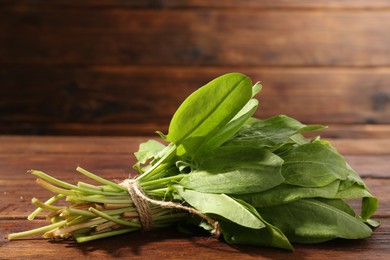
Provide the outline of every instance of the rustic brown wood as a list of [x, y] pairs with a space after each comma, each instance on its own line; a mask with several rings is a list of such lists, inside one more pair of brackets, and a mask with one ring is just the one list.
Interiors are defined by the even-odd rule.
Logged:
[[[18, 136], [0, 136], [0, 156], [5, 156], [14, 155], [18, 156], [27, 155], [36, 155], [49, 153], [53, 156], [68, 154], [71, 155], [82, 155], [86, 156], [97, 155], [101, 156], [118, 154], [118, 156], [129, 155], [137, 151], [140, 143], [144, 142], [146, 137], [118, 137], [113, 140], [111, 137], [84, 137], [83, 142], [83, 146], [80, 146], [79, 137], [73, 137], [69, 136], [65, 137], [37, 136], [22, 137]], [[350, 156], [358, 156], [362, 154], [367, 155], [381, 155], [386, 156], [390, 155], [390, 145], [389, 134], [386, 138], [379, 138], [375, 136], [360, 138], [352, 138], [348, 137], [338, 138], [321, 138], [331, 142], [334, 147], [342, 154]], [[159, 137], [150, 137], [149, 139], [153, 138], [164, 143]], [[350, 129], [344, 128], [344, 132]], [[101, 148], [104, 143], [105, 145], [104, 149]]]
[[[363, 0], [319, 0], [315, 1], [305, 0], [296, 0], [292, 1], [286, 0], [280, 0], [276, 1], [270, 0], [248, 0], [244, 2], [239, 0], [212, 1], [204, 0], [146, 0], [142, 1], [134, 0], [102, 0], [98, 1], [90, 0], [79, 1], [75, 0], [57, 0], [50, 4], [55, 6], [72, 7], [83, 7], [90, 8], [91, 6], [108, 8], [115, 7], [127, 8], [125, 7], [151, 8], [231, 8], [302, 8], [306, 9], [311, 8], [348, 8], [359, 9], [386, 8], [390, 7], [390, 4], [388, 0], [373, 0], [369, 1]], [[0, 3], [5, 5], [16, 6], [32, 5], [47, 6], [47, 2], [43, 0], [25, 0], [21, 1], [9, 0], [1, 0]]]
[[[256, 68], [248, 67], [216, 68], [210, 67], [200, 68], [194, 67], [184, 68], [174, 67], [170, 68], [148, 67], [114, 67], [94, 66], [85, 68], [51, 68], [47, 67], [27, 68], [0, 68], [0, 80], [4, 91], [0, 98], [0, 132], [10, 134], [76, 134], [93, 135], [102, 134], [111, 135], [115, 134], [126, 135], [153, 135], [155, 130], [166, 131], [171, 117], [180, 104], [190, 93], [217, 76], [232, 71], [239, 71], [248, 75], [255, 81], [261, 81], [264, 86], [263, 91], [257, 96], [261, 103], [256, 114], [260, 119], [280, 114], [286, 114], [306, 123], [322, 124], [353, 123], [390, 123], [390, 71], [386, 68], [374, 68], [370, 69], [358, 68]], [[330, 128], [327, 132], [337, 136], [337, 132]], [[353, 136], [360, 126], [354, 126], [355, 130], [350, 129]]]
[[338, 125], [330, 124], [327, 129], [323, 130], [321, 136], [337, 138], [377, 138], [379, 139], [384, 138], [388, 138], [390, 135], [390, 124], [385, 125], [365, 124], [340, 124]]
[[[18, 123], [9, 123], [7, 122], [5, 126], [0, 126], [0, 132], [14, 135], [17, 134], [39, 134], [72, 135], [80, 135], [103, 136], [111, 135], [118, 136], [140, 135], [143, 136], [156, 136], [155, 131], [159, 129], [166, 133], [163, 129], [168, 129], [167, 123], [156, 123], [122, 124], [104, 124], [62, 123], [60, 124], [56, 123], [48, 125], [36, 124], [30, 124], [20, 126]], [[366, 138], [364, 137], [387, 138], [390, 134], [390, 125], [360, 124], [326, 124], [330, 127], [320, 132], [321, 136], [326, 138], [330, 137], [335, 138]], [[315, 136], [319, 133], [314, 133], [310, 136]]]
[[[119, 179], [127, 176], [131, 173], [130, 166], [135, 160], [129, 154], [137, 148], [140, 142], [148, 140], [144, 137], [40, 137], [0, 136], [0, 183], [1, 187], [0, 206], [0, 259], [32, 258], [39, 254], [48, 258], [97, 258], [125, 257], [143, 259], [148, 258], [213, 259], [257, 259], [262, 258], [267, 259], [290, 258], [325, 259], [333, 258], [340, 259], [350, 258], [367, 259], [386, 259], [390, 252], [389, 244], [390, 240], [390, 184], [388, 160], [390, 155], [388, 146], [389, 138], [382, 137], [378, 139], [374, 137], [368, 138], [369, 134], [362, 134], [366, 139], [331, 139], [332, 143], [342, 151], [348, 161], [361, 175], [374, 194], [379, 197], [380, 207], [375, 216], [382, 224], [370, 238], [356, 241], [338, 240], [316, 245], [295, 245], [296, 252], [291, 253], [275, 249], [244, 246], [231, 246], [202, 234], [192, 236], [180, 234], [173, 230], [167, 229], [145, 233], [136, 233], [78, 245], [70, 241], [54, 243], [40, 238], [9, 242], [5, 237], [8, 233], [40, 226], [47, 222], [40, 217], [35, 221], [26, 221], [25, 216], [35, 208], [29, 204], [33, 196], [45, 199], [49, 194], [34, 183], [34, 176], [28, 175], [24, 170], [32, 168], [40, 169], [71, 182], [76, 182], [77, 179], [86, 180], [82, 176], [75, 173], [74, 169], [78, 164], [106, 178]], [[354, 208], [359, 205], [353, 202]], [[339, 136], [346, 136], [341, 132]], [[387, 148], [381, 147], [381, 143]]]
[[[38, 252], [48, 258], [55, 258], [60, 256], [64, 259], [69, 259], [77, 257], [98, 258], [110, 258], [119, 257], [135, 259], [154, 259], [158, 258], [171, 259], [183, 258], [190, 259], [229, 259], [283, 259], [287, 258], [304, 259], [343, 259], [347, 258], [368, 259], [386, 259], [390, 251], [388, 245], [388, 234], [390, 226], [386, 219], [380, 219], [384, 225], [377, 230], [371, 238], [363, 240], [347, 241], [338, 240], [318, 245], [294, 245], [297, 250], [293, 253], [266, 248], [257, 248], [245, 246], [229, 246], [220, 241], [204, 236], [188, 236], [167, 230], [136, 234], [130, 234], [112, 238], [110, 243], [102, 240], [91, 243], [76, 245], [71, 242], [55, 243], [40, 239], [19, 241], [2, 243], [2, 250], [0, 256], [24, 258], [33, 256]], [[15, 229], [22, 230], [21, 226], [16, 228], [14, 222], [7, 220], [3, 222], [5, 230]], [[33, 225], [29, 223], [25, 228], [36, 227], [41, 223]]]
[[0, 134], [145, 135], [152, 135], [155, 130], [166, 131], [170, 118], [183, 99], [194, 90], [215, 77], [227, 72], [240, 71], [263, 83], [262, 103], [257, 116], [268, 117], [277, 114], [287, 114], [307, 123], [338, 124], [390, 124], [389, 68], [390, 64], [390, 2], [385, 0], [363, 1], [346, 0], [250, 1], [161, 0], [138, 1], [109, 0], [97, 1], [35, 1], [27, 0], [13, 1], [1, 0], [0, 5], [0, 84], [2, 92], [0, 96]]
[[160, 9], [95, 9], [61, 8], [49, 7], [29, 6], [27, 11], [23, 8], [0, 10], [0, 37], [1, 41], [0, 56], [1, 64], [86, 65], [96, 64], [113, 65], [167, 65], [262, 66], [389, 66], [390, 14], [387, 10], [378, 10], [374, 12], [341, 10], [324, 12], [301, 10], [294, 11], [246, 9], [242, 11], [235, 9]]
[[[383, 223], [369, 239], [351, 241], [339, 240], [317, 245], [295, 245], [295, 254], [273, 249], [244, 246], [231, 246], [202, 234], [190, 236], [167, 230], [131, 234], [80, 245], [69, 241], [57, 243], [38, 238], [11, 242], [5, 238], [6, 234], [39, 226], [47, 222], [41, 217], [32, 222], [24, 219], [34, 208], [29, 201], [35, 196], [44, 199], [51, 194], [35, 184], [34, 177], [26, 172], [30, 169], [38, 169], [70, 182], [87, 179], [74, 171], [79, 165], [111, 180], [120, 180], [136, 173], [131, 168], [135, 161], [132, 154], [147, 137], [72, 137], [0, 136], [0, 259], [36, 258], [38, 254], [48, 258], [74, 259], [81, 258], [199, 259], [265, 259], [298, 258], [319, 259], [340, 258], [387, 259], [390, 254], [390, 167], [388, 163], [390, 157], [390, 1], [384, 0], [255, 1], [157, 0], [136, 1], [132, 0], [73, 1], [0, 0], [0, 134], [83, 135], [153, 135], [155, 130], [166, 132], [171, 116], [187, 95], [213, 78], [227, 72], [239, 71], [264, 84], [264, 91], [258, 96], [261, 102], [256, 117], [265, 118], [278, 114], [286, 114], [306, 123], [325, 124], [331, 126], [320, 134], [339, 150], [353, 168], [357, 170], [381, 203], [375, 217]], [[359, 207], [358, 201], [352, 201], [353, 208]]]
[[[110, 137], [84, 137], [82, 141], [82, 147], [80, 144], [80, 137], [75, 137], [65, 136], [61, 137], [41, 136], [0, 136], [0, 155], [36, 155], [42, 154], [46, 155], [48, 153], [51, 155], [82, 155], [86, 156], [93, 155], [107, 155], [111, 156], [117, 154], [118, 156], [131, 154], [137, 150], [140, 143], [146, 141], [145, 137], [118, 137], [114, 139]], [[104, 147], [101, 146], [105, 143]]]

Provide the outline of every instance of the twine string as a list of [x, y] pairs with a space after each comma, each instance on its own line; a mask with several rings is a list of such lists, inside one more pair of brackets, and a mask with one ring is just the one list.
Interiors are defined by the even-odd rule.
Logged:
[[142, 198], [139, 194], [142, 194], [142, 196], [145, 196], [143, 190], [139, 189], [139, 187], [138, 183], [134, 180], [130, 179], [126, 179], [126, 180], [122, 182], [122, 185], [127, 188], [129, 194], [137, 210], [143, 231], [149, 231], [152, 227], [152, 214], [149, 205]]
[[121, 184], [127, 189], [130, 196], [133, 201], [138, 212], [143, 232], [152, 229], [152, 214], [149, 205], [149, 203], [165, 208], [183, 210], [200, 217], [206, 220], [214, 228], [210, 233], [216, 237], [220, 236], [222, 232], [219, 223], [206, 215], [197, 210], [193, 208], [169, 201], [161, 201], [152, 199], [145, 195], [142, 189], [136, 180], [132, 179], [125, 179]]

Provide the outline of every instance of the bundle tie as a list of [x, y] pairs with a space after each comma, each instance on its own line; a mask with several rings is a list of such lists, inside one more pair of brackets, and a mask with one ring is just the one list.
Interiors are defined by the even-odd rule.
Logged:
[[219, 225], [219, 222], [212, 219], [206, 215], [197, 210], [193, 208], [169, 201], [161, 201], [152, 199], [146, 196], [142, 188], [135, 179], [126, 179], [120, 184], [127, 189], [130, 196], [138, 212], [143, 232], [152, 229], [152, 214], [148, 203], [159, 206], [165, 208], [183, 210], [200, 217], [206, 220], [214, 229], [210, 233], [218, 238], [222, 234], [221, 229]]
[[149, 206], [147, 202], [143, 199], [141, 198], [146, 197], [146, 196], [141, 188], [138, 183], [138, 182], [132, 179], [127, 179], [121, 183], [124, 187], [126, 187], [131, 198], [137, 210], [141, 224], [142, 230], [144, 231], [148, 231], [151, 229], [152, 225], [152, 214]]

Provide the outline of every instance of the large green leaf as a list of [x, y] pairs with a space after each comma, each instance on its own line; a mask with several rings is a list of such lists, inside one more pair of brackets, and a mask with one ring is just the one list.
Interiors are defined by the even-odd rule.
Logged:
[[192, 189], [200, 192], [234, 194], [241, 194], [259, 192], [272, 188], [282, 183], [284, 179], [280, 173], [280, 168], [279, 170], [275, 167], [269, 167], [265, 166], [262, 172], [256, 169], [245, 168], [241, 168], [227, 172], [221, 173], [212, 173], [202, 170], [192, 172], [183, 178], [180, 183], [183, 187]]
[[265, 246], [272, 247], [281, 248], [293, 251], [293, 249], [287, 238], [285, 236], [278, 228], [266, 222], [266, 228], [260, 229], [252, 229], [241, 226], [231, 222], [222, 222], [221, 225], [223, 231], [223, 235], [226, 242], [230, 244], [242, 245]]
[[276, 227], [270, 224], [263, 219], [254, 207], [240, 200], [235, 200], [245, 207], [256, 216], [265, 224], [266, 228], [260, 229], [253, 229], [241, 226], [231, 222], [221, 222], [221, 226], [223, 231], [223, 234], [225, 241], [231, 244], [240, 244], [262, 246], [267, 246], [281, 248], [293, 251], [293, 248], [286, 236]]
[[255, 99], [251, 99], [236, 115], [229, 123], [225, 125], [225, 127], [221, 129], [219, 133], [218, 133], [208, 141], [208, 143], [204, 145], [204, 150], [209, 150], [217, 147], [221, 145], [233, 136], [249, 118], [253, 115], [256, 110], [258, 105], [258, 101]]
[[317, 197], [328, 198], [335, 198], [336, 194], [337, 194], [340, 181], [336, 180], [328, 185], [321, 187], [304, 187], [286, 184], [282, 184], [278, 186], [268, 190], [262, 192], [250, 194], [246, 194], [235, 196], [247, 202], [257, 208], [273, 206], [286, 203], [305, 198], [313, 198]]
[[252, 147], [223, 146], [203, 154], [196, 163], [199, 166], [182, 179], [180, 183], [183, 186], [197, 191], [211, 193], [240, 194], [258, 192], [272, 188], [282, 183], [285, 180], [281, 174], [282, 159], [269, 151]]
[[340, 210], [354, 217], [358, 216], [357, 215], [352, 207], [343, 200], [341, 199], [332, 199], [320, 198], [316, 198], [315, 200], [326, 204], [330, 206]]
[[372, 231], [366, 224], [357, 217], [351, 215], [350, 212], [346, 212], [338, 208], [318, 200], [312, 199], [303, 199], [297, 201], [272, 207], [260, 208], [257, 209], [263, 218], [267, 221], [281, 229], [291, 241], [304, 243], [313, 241], [317, 242], [329, 240], [336, 238], [355, 239], [365, 238], [371, 235]]
[[295, 185], [307, 187], [318, 187], [325, 186], [337, 180], [346, 180], [350, 172], [350, 171], [343, 157], [334, 150], [334, 148], [325, 143], [324, 143], [318, 141], [297, 146], [280, 155], [284, 161], [282, 168], [282, 173], [285, 179], [285, 183]]
[[287, 143], [293, 142], [291, 137], [299, 133], [309, 131], [314, 131], [323, 129], [325, 127], [315, 125], [311, 126], [307, 126], [292, 118], [288, 117], [284, 115], [278, 115], [265, 120], [253, 120], [251, 124], [246, 125], [241, 128], [237, 133], [229, 142], [248, 146], [267, 147], [274, 150]]
[[245, 207], [241, 204], [235, 200], [224, 194], [217, 194], [203, 193], [184, 188], [178, 185], [174, 186], [178, 193], [186, 202], [199, 211], [205, 214], [212, 214], [217, 215], [223, 218], [231, 221], [235, 223], [244, 227], [255, 229], [260, 229], [265, 227], [265, 224], [257, 217], [253, 214]]
[[198, 166], [196, 169], [202, 170], [206, 170], [213, 173], [225, 172], [233, 170], [239, 168], [252, 168], [262, 170], [264, 166], [279, 167], [283, 164], [283, 160], [278, 156], [267, 150], [262, 148], [231, 145], [227, 145], [202, 153], [199, 157], [195, 157], [195, 161]]
[[[203, 150], [210, 150], [220, 146], [232, 137], [253, 115], [257, 108], [259, 103], [257, 99], [250, 99], [247, 103], [234, 117], [231, 121], [227, 124], [213, 137], [209, 141], [202, 146]], [[252, 88], [252, 97], [253, 97], [262, 90], [262, 85], [257, 82]]]
[[187, 152], [191, 154], [195, 154], [198, 148], [205, 143], [223, 128], [245, 105], [251, 99], [252, 93], [252, 84], [250, 79], [244, 75], [239, 73], [230, 73], [217, 78], [210, 82], [193, 93], [183, 102], [174, 115], [171, 121], [168, 134], [165, 139], [178, 145], [183, 145]]

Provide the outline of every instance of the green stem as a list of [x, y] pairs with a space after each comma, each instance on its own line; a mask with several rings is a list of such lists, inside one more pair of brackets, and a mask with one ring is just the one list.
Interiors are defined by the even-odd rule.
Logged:
[[78, 237], [76, 239], [77, 242], [80, 243], [86, 242], [94, 240], [118, 235], [127, 233], [138, 230], [138, 228], [125, 228], [127, 229], [123, 229], [112, 231], [106, 232], [94, 235]]
[[106, 195], [108, 196], [113, 195], [115, 196], [118, 192], [119, 191], [114, 192], [110, 192], [104, 191], [93, 185], [87, 185], [89, 186], [84, 185], [76, 186], [63, 181], [59, 180], [40, 171], [33, 170], [29, 171], [34, 175], [44, 180], [54, 184], [61, 187], [71, 190], [78, 191], [83, 193], [92, 194]]
[[41, 234], [51, 230], [57, 228], [61, 227], [65, 225], [67, 221], [65, 220], [58, 222], [53, 224], [38, 228], [27, 231], [17, 233], [9, 234], [8, 237], [9, 240], [18, 239], [28, 236], [36, 235], [37, 234]]
[[75, 191], [63, 189], [53, 185], [46, 181], [42, 179], [38, 178], [36, 181], [37, 184], [46, 189], [54, 193], [68, 195], [74, 195], [78, 193]]
[[166, 196], [168, 188], [158, 188], [156, 189], [148, 190], [147, 193], [149, 195], [155, 196], [163, 198]]
[[103, 184], [105, 184], [115, 188], [119, 190], [123, 190], [126, 191], [128, 190], [124, 187], [118, 184], [107, 180], [92, 173], [80, 167], [77, 167], [76, 170], [82, 174], [86, 176]]
[[160, 184], [165, 184], [171, 182], [171, 181], [180, 180], [185, 176], [184, 174], [181, 174], [173, 176], [157, 179], [155, 180], [147, 181], [139, 184], [143, 187], [143, 188], [152, 185]]
[[[49, 205], [50, 205], [59, 199], [65, 196], [66, 195], [60, 194], [58, 194], [54, 196], [47, 200], [44, 204]], [[43, 208], [38, 208], [30, 214], [27, 218], [29, 220], [33, 220], [41, 211], [42, 213]]]
[[49, 205], [50, 204], [46, 204], [42, 202], [36, 198], [33, 198], [32, 201], [33, 204], [40, 208], [52, 211], [57, 211], [62, 209], [61, 207]]
[[80, 188], [84, 188], [96, 190], [103, 191], [102, 187], [100, 186], [98, 186], [87, 183], [80, 181], [78, 181], [77, 186]]
[[[96, 215], [88, 210], [83, 210], [72, 208], [68, 208], [61, 214], [65, 217], [72, 215], [76, 215], [75, 216], [79, 215], [91, 217], [95, 217]], [[135, 208], [131, 207], [125, 207], [127, 208], [123, 208], [112, 210], [108, 210], [100, 211], [108, 215], [116, 215], [121, 214], [125, 212], [135, 212]]]
[[78, 230], [86, 228], [92, 228], [97, 225], [107, 222], [107, 220], [103, 218], [96, 218], [98, 219], [94, 219], [87, 221], [78, 223], [73, 225], [69, 225], [57, 230], [53, 233], [54, 236], [58, 236], [70, 234], [75, 231]]
[[38, 177], [54, 184], [59, 186], [70, 190], [73, 189], [77, 189], [77, 186], [73, 185], [63, 181], [61, 181], [40, 171], [35, 170], [31, 170], [30, 173]]
[[88, 209], [90, 211], [96, 215], [100, 217], [104, 218], [108, 220], [124, 226], [136, 227], [139, 228], [141, 227], [140, 224], [132, 222], [129, 222], [104, 213], [92, 207]]
[[115, 196], [123, 194], [127, 194], [126, 193], [125, 191], [117, 191], [111, 192], [98, 190], [92, 189], [81, 187], [77, 187], [76, 191], [77, 190], [87, 195], [100, 195], [111, 196]]
[[112, 187], [109, 191], [107, 188], [107, 186], [97, 186], [90, 184], [82, 182], [78, 182], [78, 186], [77, 184], [78, 190], [79, 190], [86, 193], [103, 195], [110, 196], [115, 196], [122, 193], [128, 193], [124, 190], [118, 191], [118, 189], [112, 189]]
[[132, 201], [128, 198], [118, 199], [120, 198], [110, 198], [102, 197], [84, 196], [79, 196], [75, 195], [77, 196], [67, 196], [67, 201], [85, 201], [98, 203], [113, 204], [125, 204], [129, 206], [133, 205], [132, 204]]
[[175, 221], [178, 219], [180, 219], [188, 216], [190, 214], [186, 213], [170, 213], [172, 214], [167, 214], [159, 216], [154, 217], [153, 220], [157, 222], [164, 221], [168, 220]]

